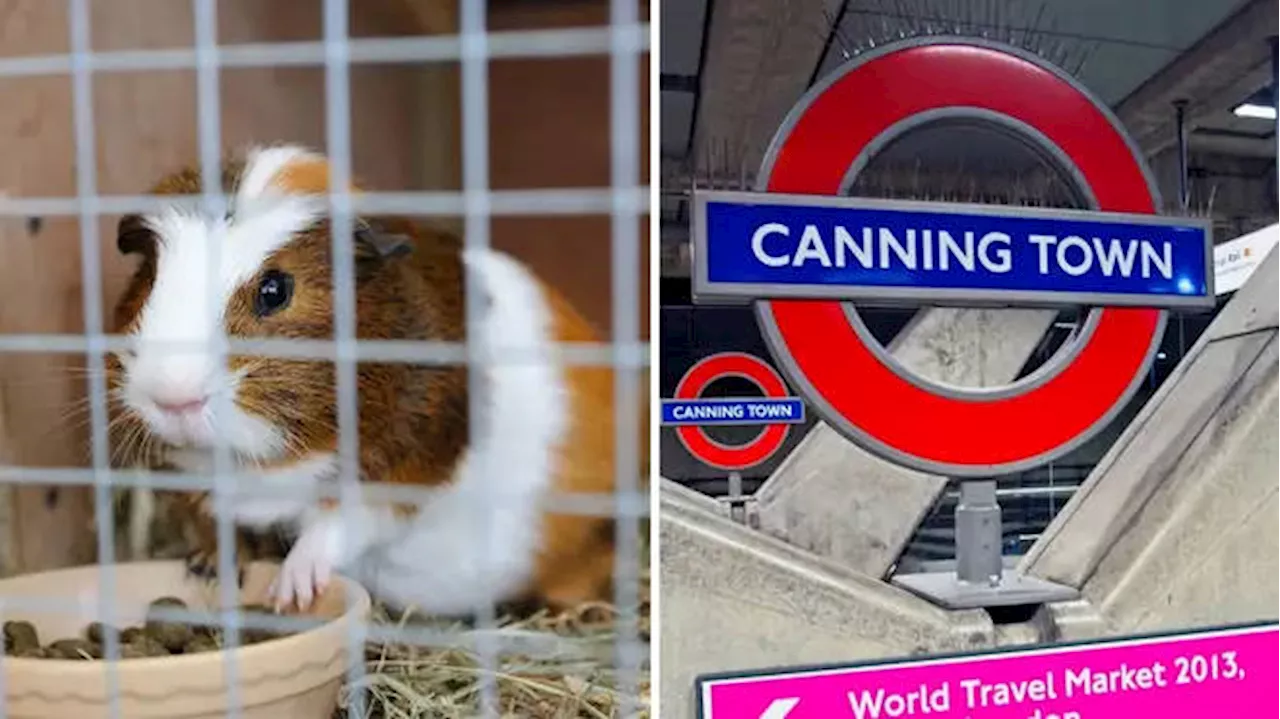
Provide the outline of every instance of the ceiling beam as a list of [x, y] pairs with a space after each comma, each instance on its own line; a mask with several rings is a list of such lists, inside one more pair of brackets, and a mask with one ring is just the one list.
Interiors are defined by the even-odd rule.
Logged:
[[823, 0], [736, 0], [714, 3], [708, 27], [693, 150], [698, 173], [707, 170], [705, 161], [715, 147], [719, 164], [731, 165], [725, 168], [736, 174], [743, 166], [754, 173], [769, 142], [788, 111], [805, 90], [809, 76], [817, 64], [828, 29]]
[[1269, 158], [1274, 156], [1275, 140], [1272, 135], [1257, 136], [1240, 133], [1196, 131], [1189, 134], [1188, 147], [1191, 152], [1203, 152], [1240, 157]]
[[1277, 0], [1251, 0], [1145, 82], [1117, 105], [1116, 113], [1145, 154], [1152, 155], [1176, 143], [1177, 137], [1173, 101], [1187, 100], [1187, 123], [1193, 128], [1200, 119], [1230, 109], [1224, 105], [1241, 100], [1270, 78], [1271, 48], [1269, 38], [1277, 32]]

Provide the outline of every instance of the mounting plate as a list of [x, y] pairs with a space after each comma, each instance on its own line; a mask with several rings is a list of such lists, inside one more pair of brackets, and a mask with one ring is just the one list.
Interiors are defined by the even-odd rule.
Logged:
[[1011, 568], [1005, 568], [999, 584], [994, 585], [961, 581], [954, 572], [931, 572], [895, 575], [891, 580], [892, 584], [931, 601], [945, 608], [954, 610], [1023, 605], [1042, 604], [1079, 599], [1079, 591], [1074, 588], [1022, 574]]

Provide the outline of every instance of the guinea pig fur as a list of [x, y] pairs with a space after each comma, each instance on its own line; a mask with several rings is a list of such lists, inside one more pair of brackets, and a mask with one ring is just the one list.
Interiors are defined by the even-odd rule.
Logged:
[[[477, 327], [498, 359], [485, 367], [482, 417], [471, 417], [467, 367], [397, 363], [358, 364], [358, 464], [361, 481], [416, 485], [428, 500], [416, 507], [377, 503], [367, 497], [350, 508], [319, 497], [318, 487], [339, 472], [335, 367], [327, 361], [231, 355], [224, 369], [205, 348], [217, 337], [333, 339], [331, 240], [327, 216], [328, 165], [323, 155], [293, 145], [252, 149], [223, 167], [230, 211], [219, 217], [175, 204], [153, 215], [123, 218], [117, 246], [140, 261], [116, 309], [116, 330], [135, 339], [135, 350], [107, 358], [115, 436], [141, 431], [163, 449], [165, 460], [192, 474], [210, 472], [216, 437], [227, 443], [238, 474], [251, 474], [254, 485], [278, 490], [270, 496], [236, 496], [231, 519], [244, 528], [290, 523], [297, 533], [272, 590], [277, 607], [306, 609], [337, 571], [358, 580], [384, 603], [439, 614], [468, 614], [484, 603], [528, 601], [559, 607], [607, 598], [612, 586], [613, 519], [549, 513], [542, 503], [550, 492], [612, 492], [614, 479], [614, 430], [612, 369], [566, 365], [556, 360], [554, 343], [600, 341], [597, 333], [561, 296], [515, 259], [497, 251], [464, 252], [460, 240], [401, 218], [360, 218], [355, 246], [358, 339], [465, 341], [464, 286], [474, 282], [487, 301]], [[152, 191], [162, 196], [200, 193], [199, 172], [189, 169], [163, 179]], [[209, 244], [220, 247], [218, 272], [209, 267]], [[518, 360], [502, 363], [503, 348], [521, 350]]]

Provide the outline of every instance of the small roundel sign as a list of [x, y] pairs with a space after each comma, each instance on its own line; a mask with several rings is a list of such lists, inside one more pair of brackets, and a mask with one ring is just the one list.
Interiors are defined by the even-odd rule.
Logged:
[[[803, 400], [790, 395], [781, 375], [768, 363], [752, 355], [739, 352], [723, 352], [702, 358], [683, 375], [677, 386], [674, 397], [662, 402], [662, 424], [676, 428], [676, 434], [690, 454], [707, 465], [726, 471], [740, 471], [764, 462], [777, 452], [786, 441], [791, 425], [803, 423], [806, 417]], [[730, 377], [745, 379], [755, 385], [762, 393], [763, 397], [709, 398], [702, 396], [713, 382]], [[706, 432], [705, 426], [761, 426], [764, 430], [748, 443], [732, 446], [719, 442]]]

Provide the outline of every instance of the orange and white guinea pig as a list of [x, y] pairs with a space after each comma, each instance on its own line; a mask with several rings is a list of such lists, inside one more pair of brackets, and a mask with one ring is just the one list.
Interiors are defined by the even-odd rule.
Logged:
[[[358, 366], [359, 468], [361, 481], [420, 486], [427, 501], [419, 506], [380, 505], [366, 499], [353, 509], [319, 498], [316, 487], [339, 472], [335, 369], [332, 362], [232, 355], [222, 368], [205, 348], [216, 337], [333, 339], [332, 258], [327, 206], [328, 164], [322, 155], [292, 145], [253, 149], [223, 167], [229, 211], [219, 217], [179, 206], [120, 220], [118, 248], [141, 259], [116, 309], [117, 330], [135, 339], [135, 350], [107, 358], [115, 436], [141, 432], [164, 448], [164, 460], [187, 472], [210, 472], [216, 437], [226, 442], [239, 474], [248, 473], [275, 495], [233, 499], [232, 519], [241, 527], [293, 526], [296, 534], [273, 589], [277, 608], [307, 608], [336, 572], [354, 577], [386, 603], [441, 614], [468, 614], [482, 603], [529, 602], [559, 607], [606, 598], [612, 587], [613, 518], [550, 514], [541, 502], [551, 492], [611, 492], [614, 484], [613, 371], [607, 367], [568, 366], [555, 360], [555, 342], [598, 342], [598, 335], [564, 299], [516, 259], [495, 250], [465, 251], [460, 240], [401, 218], [357, 218], [354, 237], [358, 339], [464, 341], [464, 285], [474, 284], [486, 301], [478, 331], [496, 354], [509, 347], [522, 350], [519, 361], [486, 367], [482, 416], [470, 414], [467, 366], [362, 363]], [[200, 192], [199, 172], [187, 169], [159, 181], [153, 194], [188, 195]], [[209, 245], [220, 246], [218, 271], [211, 271]], [[200, 506], [212, 513], [212, 497], [204, 496]]]

